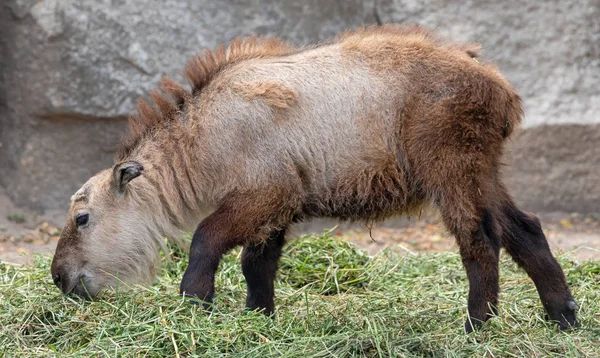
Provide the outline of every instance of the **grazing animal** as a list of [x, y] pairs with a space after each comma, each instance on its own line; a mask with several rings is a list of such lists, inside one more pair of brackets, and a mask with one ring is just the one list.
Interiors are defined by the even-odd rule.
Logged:
[[438, 208], [446, 228], [456, 238], [469, 281], [467, 332], [474, 330], [495, 313], [498, 302], [498, 258], [502, 246], [534, 281], [548, 316], [562, 328], [578, 325], [575, 313], [576, 305], [559, 264], [552, 255], [538, 219], [518, 209], [502, 181], [500, 172], [503, 146], [522, 118], [521, 98], [494, 66], [478, 61], [478, 46], [452, 43], [424, 28], [387, 25], [361, 28], [314, 47], [295, 48], [276, 39], [244, 38], [192, 59], [184, 69], [191, 91], [166, 78], [159, 85], [161, 92], [151, 92], [153, 106], [141, 100], [112, 167], [93, 176], [71, 199], [71, 205], [51, 268], [52, 278], [62, 292], [94, 297], [103, 287], [117, 285], [117, 279], [130, 283], [149, 283], [155, 275], [163, 236], [176, 241], [181, 232], [195, 228], [188, 266], [180, 285], [181, 293], [210, 303], [214, 293], [214, 277], [223, 253], [243, 244], [241, 263], [247, 283], [247, 307], [271, 314], [274, 309], [274, 279], [287, 228], [296, 221], [319, 217], [373, 221], [416, 210], [428, 204]]

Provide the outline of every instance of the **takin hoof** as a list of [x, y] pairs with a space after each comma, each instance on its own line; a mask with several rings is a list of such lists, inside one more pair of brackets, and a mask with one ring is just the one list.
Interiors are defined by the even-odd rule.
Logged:
[[263, 307], [251, 307], [247, 306], [244, 308], [244, 312], [248, 313], [253, 312], [257, 312], [262, 314], [270, 318], [274, 319], [275, 317], [275, 315], [274, 310], [269, 310]]
[[212, 303], [214, 295], [214, 285], [212, 280], [194, 280], [186, 279], [186, 275], [184, 273], [184, 277], [181, 282], [180, 287], [180, 295], [189, 298], [189, 302], [198, 305], [202, 304], [203, 308], [208, 311], [212, 308]]
[[272, 298], [261, 298], [260, 296], [256, 296], [249, 293], [246, 300], [246, 305], [245, 309], [248, 311], [256, 311], [261, 313], [267, 316], [274, 316], [274, 302]]
[[465, 332], [468, 334], [472, 333], [474, 331], [478, 331], [483, 327], [484, 321], [479, 320], [475, 318], [470, 317], [465, 321], [464, 328]]
[[212, 302], [212, 298], [208, 299], [210, 300], [204, 299], [205, 300], [200, 299], [195, 295], [188, 294], [185, 292], [179, 294], [182, 296], [186, 298], [188, 302], [194, 305], [202, 305], [203, 310], [208, 312], [212, 310], [213, 305]]
[[194, 290], [190, 288], [186, 288], [182, 286], [180, 289], [180, 295], [188, 298], [188, 302], [197, 305], [202, 305], [204, 310], [207, 311], [211, 310], [214, 293], [213, 294], [214, 290]]
[[579, 327], [580, 325], [576, 317], [576, 311], [578, 307], [577, 303], [573, 299], [569, 299], [563, 306], [557, 309], [549, 309], [547, 318], [551, 321], [556, 323], [561, 331]]

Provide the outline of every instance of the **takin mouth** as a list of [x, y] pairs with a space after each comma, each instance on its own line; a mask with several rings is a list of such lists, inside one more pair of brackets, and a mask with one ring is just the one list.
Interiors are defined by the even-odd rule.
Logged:
[[68, 284], [67, 286], [62, 288], [63, 294], [67, 296], [70, 294], [74, 294], [84, 299], [91, 300], [98, 292], [92, 288], [89, 277], [85, 275], [80, 275], [77, 280], [73, 280], [73, 282]]

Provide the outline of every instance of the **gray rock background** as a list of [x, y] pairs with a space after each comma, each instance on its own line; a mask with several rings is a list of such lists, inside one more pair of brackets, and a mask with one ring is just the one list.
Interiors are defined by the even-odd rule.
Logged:
[[396, 0], [345, 1], [251, 0], [131, 0], [3, 0], [0, 7], [0, 185], [8, 198], [17, 206], [40, 213], [64, 212], [70, 195], [95, 172], [110, 165], [120, 137], [125, 132], [125, 117], [133, 111], [136, 98], [147, 94], [164, 74], [176, 77], [189, 57], [207, 47], [211, 48], [241, 35], [264, 34], [279, 36], [299, 44], [325, 39], [343, 30], [377, 22], [418, 23], [433, 27], [457, 40], [483, 43], [486, 58], [498, 64], [502, 72], [517, 86], [525, 101], [526, 111], [525, 124], [510, 146], [507, 160], [511, 165], [507, 173], [510, 187], [520, 203], [528, 210], [600, 212], [600, 17], [600, 0], [566, 0], [561, 2], [468, 0], [463, 2]]

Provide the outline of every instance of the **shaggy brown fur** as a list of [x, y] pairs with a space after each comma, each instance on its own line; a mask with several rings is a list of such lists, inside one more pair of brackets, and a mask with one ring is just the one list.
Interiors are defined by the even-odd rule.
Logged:
[[268, 105], [282, 109], [289, 108], [297, 102], [297, 92], [293, 89], [276, 82], [259, 82], [255, 83], [251, 82], [249, 83], [243, 83], [237, 84], [232, 88], [245, 98], [249, 100], [260, 98], [266, 101]]
[[[241, 40], [191, 60], [184, 70], [192, 89], [188, 91], [168, 78], [160, 83], [161, 94], [152, 91], [153, 105], [140, 101], [136, 115], [130, 119], [130, 132], [118, 154], [116, 166], [93, 177], [76, 195], [51, 269], [60, 288], [80, 292], [77, 277], [95, 292], [112, 283], [97, 271], [118, 272], [126, 282], [145, 281], [153, 267], [135, 270], [131, 262], [152, 262], [161, 234], [176, 239], [179, 230], [189, 230], [204, 216], [194, 235], [190, 251], [190, 261], [181, 284], [181, 293], [210, 302], [214, 292], [214, 276], [222, 255], [234, 246], [245, 245], [242, 264], [248, 284], [248, 307], [273, 311], [273, 281], [286, 229], [296, 221], [318, 217], [332, 217], [347, 220], [379, 220], [432, 204], [440, 210], [444, 223], [457, 240], [470, 284], [466, 330], [471, 331], [495, 313], [498, 297], [498, 254], [503, 246], [534, 280], [549, 316], [563, 328], [577, 325], [574, 302], [562, 271], [550, 251], [536, 218], [517, 209], [501, 180], [500, 168], [504, 142], [521, 120], [522, 108], [518, 94], [493, 66], [477, 60], [478, 45], [452, 43], [421, 27], [372, 26], [343, 34], [319, 46], [296, 49], [278, 40], [253, 38]], [[88, 213], [90, 224], [76, 225]]]

